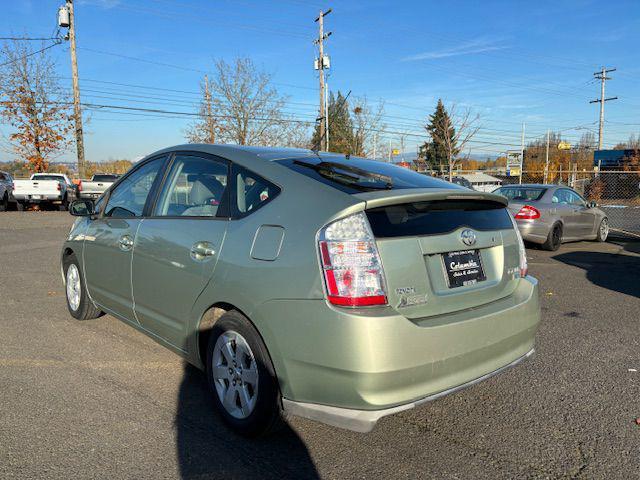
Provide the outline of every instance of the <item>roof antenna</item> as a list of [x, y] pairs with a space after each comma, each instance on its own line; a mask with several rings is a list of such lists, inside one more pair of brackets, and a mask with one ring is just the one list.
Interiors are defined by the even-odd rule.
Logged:
[[[319, 157], [319, 153], [321, 144], [325, 137], [327, 132], [326, 128], [325, 131], [322, 135], [310, 149]], [[340, 104], [336, 107], [334, 111], [338, 111], [344, 106], [351, 93], [351, 89], [349, 91]], [[321, 116], [316, 119], [316, 122], [325, 120], [323, 116]], [[327, 113], [328, 116], [328, 110]]]

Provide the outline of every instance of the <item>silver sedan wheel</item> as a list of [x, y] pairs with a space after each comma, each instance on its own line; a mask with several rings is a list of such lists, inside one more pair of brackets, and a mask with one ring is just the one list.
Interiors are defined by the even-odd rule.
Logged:
[[258, 393], [258, 375], [257, 366], [254, 355], [245, 339], [237, 332], [230, 330], [220, 335], [215, 344], [212, 359], [212, 374], [218, 398], [225, 409], [233, 418], [242, 419], [247, 418], [255, 409]]
[[599, 234], [601, 241], [605, 241], [607, 239], [609, 231], [609, 227], [607, 219], [603, 219], [601, 222], [599, 229]]
[[81, 297], [81, 285], [79, 272], [77, 266], [74, 264], [70, 264], [67, 270], [66, 277], [66, 290], [67, 300], [70, 307], [74, 312], [79, 308]]

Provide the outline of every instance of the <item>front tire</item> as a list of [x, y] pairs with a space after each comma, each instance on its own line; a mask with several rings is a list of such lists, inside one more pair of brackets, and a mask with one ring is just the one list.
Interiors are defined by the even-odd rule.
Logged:
[[63, 269], [65, 277], [65, 288], [68, 310], [73, 317], [79, 320], [86, 320], [98, 318], [104, 314], [98, 309], [89, 298], [87, 293], [86, 284], [83, 277], [75, 254], [71, 253], [63, 260]]
[[542, 248], [549, 251], [557, 251], [562, 243], [562, 227], [559, 223], [555, 223], [549, 232], [547, 239], [543, 245], [542, 243]]
[[607, 240], [609, 232], [609, 227], [608, 220], [607, 218], [603, 218], [600, 223], [597, 234], [596, 240], [599, 242], [604, 242]]
[[207, 349], [206, 370], [210, 393], [213, 398], [214, 404], [224, 423], [239, 434], [249, 437], [256, 437], [277, 430], [282, 423], [280, 394], [275, 372], [266, 347], [259, 334], [249, 320], [239, 312], [233, 310], [224, 314], [216, 323], [210, 336]]

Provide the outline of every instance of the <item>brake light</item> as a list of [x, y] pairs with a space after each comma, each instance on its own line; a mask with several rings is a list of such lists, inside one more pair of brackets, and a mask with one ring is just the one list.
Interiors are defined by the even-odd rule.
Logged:
[[509, 214], [512, 221], [513, 226], [516, 233], [519, 253], [519, 267], [520, 275], [523, 279], [528, 273], [528, 264], [526, 255], [526, 251], [522, 237], [517, 224], [511, 214]]
[[77, 185], [77, 190], [78, 192], [82, 191], [82, 181], [80, 180]]
[[528, 205], [524, 205], [520, 210], [515, 216], [515, 219], [535, 219], [540, 218], [541, 215], [539, 210], [532, 206]]
[[57, 185], [57, 190], [60, 191], [61, 191], [61, 185], [59, 182]]
[[383, 270], [373, 235], [366, 217], [363, 213], [358, 213], [329, 224], [320, 231], [318, 245], [327, 294], [327, 298], [331, 304], [342, 306], [362, 306], [387, 305], [387, 298]]

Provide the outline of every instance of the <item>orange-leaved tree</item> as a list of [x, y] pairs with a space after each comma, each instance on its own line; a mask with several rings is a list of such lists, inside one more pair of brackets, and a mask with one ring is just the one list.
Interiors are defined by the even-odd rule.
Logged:
[[42, 172], [47, 170], [50, 161], [64, 152], [69, 147], [73, 125], [71, 120], [68, 95], [60, 88], [55, 71], [55, 65], [47, 50], [32, 50], [24, 40], [4, 44], [0, 53], [0, 119], [10, 126], [8, 140], [12, 150], [20, 160], [28, 162], [31, 172]]

